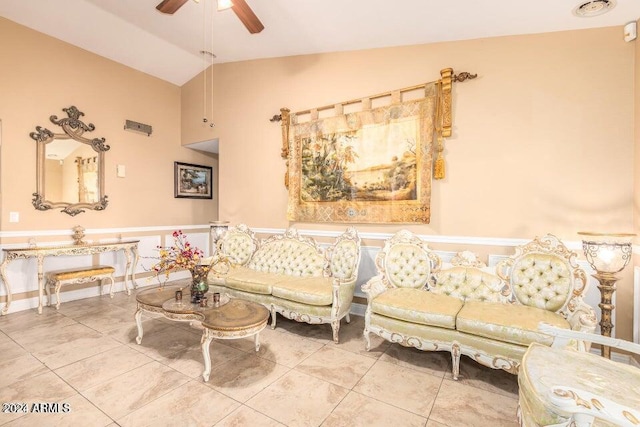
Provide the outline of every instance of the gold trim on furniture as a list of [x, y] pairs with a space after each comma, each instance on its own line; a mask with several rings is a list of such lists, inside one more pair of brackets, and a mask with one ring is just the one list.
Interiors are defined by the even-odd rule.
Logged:
[[43, 271], [44, 258], [51, 256], [91, 255], [107, 252], [116, 252], [121, 250], [125, 253], [126, 265], [124, 271], [125, 288], [128, 290], [127, 279], [131, 280], [134, 289], [138, 288], [135, 281], [135, 271], [138, 260], [138, 240], [131, 240], [112, 243], [101, 243], [82, 245], [70, 245], [29, 247], [25, 248], [1, 249], [5, 254], [4, 260], [0, 266], [0, 276], [4, 284], [6, 292], [6, 301], [5, 305], [0, 312], [0, 315], [6, 315], [10, 307], [13, 297], [10, 284], [6, 273], [7, 268], [11, 261], [18, 259], [26, 259], [37, 258], [37, 270], [39, 299], [38, 312], [42, 313], [42, 302], [45, 285], [45, 275]]

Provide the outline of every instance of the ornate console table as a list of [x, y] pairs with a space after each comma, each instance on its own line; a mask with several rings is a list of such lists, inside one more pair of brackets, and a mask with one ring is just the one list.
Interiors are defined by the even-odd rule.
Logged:
[[2, 278], [6, 291], [6, 303], [0, 313], [2, 315], [6, 315], [9, 309], [12, 299], [11, 287], [6, 274], [6, 270], [11, 261], [19, 259], [37, 258], [38, 270], [39, 299], [38, 312], [42, 313], [42, 303], [45, 280], [43, 270], [44, 258], [54, 256], [85, 255], [99, 254], [106, 252], [116, 252], [122, 250], [126, 256], [125, 278], [125, 289], [127, 286], [127, 280], [130, 280], [135, 290], [137, 286], [135, 280], [135, 270], [138, 259], [138, 240], [133, 240], [110, 243], [102, 243], [75, 245], [47, 246], [7, 249], [1, 249], [5, 254], [4, 260], [0, 266], [0, 277]]

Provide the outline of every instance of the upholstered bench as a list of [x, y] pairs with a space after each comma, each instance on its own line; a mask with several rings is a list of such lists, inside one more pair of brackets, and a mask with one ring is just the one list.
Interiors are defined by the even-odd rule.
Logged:
[[[100, 280], [100, 293], [102, 296], [102, 287], [104, 279], [109, 279], [111, 283], [110, 288], [110, 297], [113, 298], [113, 291], [115, 267], [101, 265], [89, 267], [52, 271], [45, 273], [45, 288], [47, 295], [47, 305], [51, 306], [51, 288], [54, 288], [56, 296], [56, 309], [60, 308], [60, 290], [63, 285], [88, 283]], [[125, 287], [128, 295], [130, 292], [125, 280]]]

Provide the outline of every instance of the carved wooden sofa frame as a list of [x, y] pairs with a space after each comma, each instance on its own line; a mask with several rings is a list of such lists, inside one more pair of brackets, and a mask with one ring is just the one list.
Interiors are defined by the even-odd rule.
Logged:
[[576, 254], [568, 250], [555, 236], [549, 235], [536, 239], [516, 249], [515, 254], [499, 263], [495, 269], [487, 268], [472, 252], [462, 252], [452, 260], [451, 266], [444, 268], [439, 258], [423, 240], [404, 229], [388, 240], [376, 258], [378, 273], [362, 287], [368, 298], [364, 334], [367, 351], [370, 347], [369, 333], [374, 333], [391, 342], [427, 351], [451, 351], [453, 378], [458, 379], [460, 358], [462, 353], [483, 365], [517, 374], [521, 359], [527, 348], [534, 341], [550, 346], [552, 338], [537, 331], [538, 322], [545, 321], [564, 328], [588, 332], [595, 330], [595, 314], [592, 308], [584, 303], [581, 296], [586, 286], [586, 275], [575, 263]]
[[276, 312], [289, 319], [312, 324], [331, 324], [334, 342], [338, 342], [340, 322], [344, 317], [349, 322], [349, 313], [355, 289], [360, 259], [360, 239], [355, 228], [350, 227], [325, 250], [314, 239], [300, 235], [296, 229], [290, 228], [282, 234], [273, 235], [259, 241], [252, 230], [243, 223], [229, 229], [219, 242], [219, 251], [230, 259], [232, 267], [226, 275], [209, 274], [209, 284], [213, 290], [262, 304], [270, 310], [272, 318], [271, 328], [276, 327]]

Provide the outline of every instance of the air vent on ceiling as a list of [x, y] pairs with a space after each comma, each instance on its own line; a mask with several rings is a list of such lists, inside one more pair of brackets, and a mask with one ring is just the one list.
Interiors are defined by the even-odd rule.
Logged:
[[573, 15], [580, 17], [591, 17], [600, 15], [605, 13], [609, 11], [614, 8], [616, 4], [616, 0], [592, 0], [583, 3], [577, 6], [573, 11]]

